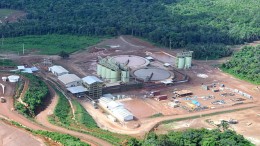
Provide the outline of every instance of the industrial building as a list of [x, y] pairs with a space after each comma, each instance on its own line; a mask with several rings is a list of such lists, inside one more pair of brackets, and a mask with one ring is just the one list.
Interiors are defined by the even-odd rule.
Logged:
[[193, 51], [186, 51], [188, 52], [184, 52], [178, 53], [174, 56], [168, 53], [164, 52], [157, 52], [153, 53], [149, 52], [146, 52], [146, 55], [152, 56], [153, 58], [158, 60], [162, 62], [166, 65], [168, 66], [172, 66], [178, 69], [187, 69], [191, 67], [192, 63], [192, 57]]
[[89, 76], [82, 78], [83, 85], [86, 87], [89, 93], [89, 96], [94, 99], [100, 98], [102, 95], [103, 81], [98, 78], [94, 76]]
[[53, 65], [55, 66], [49, 67], [49, 71], [51, 71], [54, 75], [59, 76], [66, 74], [67, 74], [70, 72], [61, 66]]
[[111, 114], [117, 119], [121, 122], [130, 121], [134, 119], [134, 117], [132, 113], [126, 109], [124, 107], [122, 103], [115, 101], [114, 102], [111, 98], [107, 97], [103, 97], [99, 99], [99, 104], [102, 108], [106, 110]]
[[60, 76], [58, 76], [58, 80], [62, 82], [66, 87], [73, 87], [82, 85], [82, 81], [79, 77], [74, 74], [64, 74]]
[[175, 66], [179, 69], [187, 69], [191, 67], [192, 61], [192, 55], [193, 51], [191, 51], [187, 52], [177, 53], [177, 57]]
[[127, 63], [126, 61], [126, 64], [122, 64], [115, 61], [113, 58], [109, 57], [104, 58], [98, 57], [97, 71], [97, 75], [104, 79], [105, 79], [111, 82], [111, 83], [120, 82], [129, 82], [130, 76], [129, 69], [126, 65]]

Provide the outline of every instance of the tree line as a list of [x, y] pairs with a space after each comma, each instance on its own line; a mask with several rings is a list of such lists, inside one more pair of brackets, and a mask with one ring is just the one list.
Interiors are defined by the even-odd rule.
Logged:
[[190, 129], [182, 132], [178, 132], [174, 131], [167, 133], [169, 134], [158, 135], [154, 133], [149, 133], [143, 141], [140, 141], [134, 138], [130, 139], [127, 143], [128, 146], [252, 146], [254, 145], [247, 140], [241, 135], [237, 134], [236, 133], [236, 132], [229, 130], [222, 132], [218, 129], [214, 130], [200, 129]]
[[256, 84], [260, 84], [260, 46], [253, 47], [251, 46], [246, 46], [239, 51], [233, 54], [233, 55], [229, 61], [225, 63], [221, 66], [223, 70], [229, 73], [234, 75], [239, 78], [249, 81]]
[[[7, 23], [0, 26], [0, 34], [9, 37], [19, 36], [33, 34], [37, 35], [57, 33], [58, 34], [67, 34], [86, 35], [90, 36], [97, 35], [110, 35], [115, 36], [125, 34], [147, 38], [152, 41], [168, 47], [185, 47], [190, 44], [208, 46], [207, 49], [213, 52], [218, 44], [218, 48], [222, 48], [222, 44], [226, 45], [230, 45], [253, 41], [259, 39], [260, 35], [260, 18], [259, 9], [260, 2], [253, 0], [246, 1], [238, 0], [239, 2], [231, 0], [203, 0], [199, 1], [193, 0], [135, 0], [131, 1], [127, 0], [65, 0], [61, 1], [47, 0], [2, 0], [0, 3], [0, 8], [16, 9], [25, 11], [27, 14], [27, 19], [23, 20], [18, 23]], [[212, 54], [214, 58], [228, 54], [225, 48], [217, 54]]]

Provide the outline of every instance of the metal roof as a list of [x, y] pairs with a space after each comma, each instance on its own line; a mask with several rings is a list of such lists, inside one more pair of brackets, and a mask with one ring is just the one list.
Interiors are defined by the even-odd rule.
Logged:
[[65, 74], [58, 77], [58, 78], [60, 81], [66, 85], [66, 84], [71, 83], [77, 81], [81, 81], [81, 79], [77, 76], [74, 74]]
[[128, 121], [133, 120], [134, 117], [132, 113], [123, 107], [119, 107], [112, 109], [112, 112], [115, 117], [121, 121]]
[[87, 89], [82, 86], [78, 86], [74, 87], [71, 87], [67, 88], [68, 91], [74, 94], [79, 93], [85, 92], [88, 91]]
[[95, 76], [88, 76], [83, 78], [82, 77], [83, 82], [87, 83], [88, 84], [92, 84], [98, 82], [102, 83], [104, 82]]
[[18, 66], [16, 67], [20, 70], [25, 69], [25, 66]]
[[50, 67], [50, 69], [54, 72], [59, 73], [57, 74], [61, 73], [68, 72], [66, 73], [70, 72], [61, 66], [53, 65], [55, 66]]

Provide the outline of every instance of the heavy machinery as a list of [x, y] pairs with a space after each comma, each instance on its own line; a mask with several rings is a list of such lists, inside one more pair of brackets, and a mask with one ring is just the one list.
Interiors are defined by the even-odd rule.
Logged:
[[0, 100], [1, 103], [5, 103], [6, 101], [7, 100], [3, 97], [1, 97]]

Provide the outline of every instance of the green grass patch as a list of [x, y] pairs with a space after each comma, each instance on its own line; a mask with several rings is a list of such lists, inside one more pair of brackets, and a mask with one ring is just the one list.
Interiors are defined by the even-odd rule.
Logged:
[[5, 17], [10, 15], [15, 12], [18, 12], [16, 10], [6, 9], [0, 9], [0, 19], [4, 19]]
[[57, 141], [63, 145], [66, 146], [91, 146], [88, 144], [80, 141], [80, 139], [75, 137], [68, 134], [63, 134], [55, 132], [51, 132], [47, 131], [37, 130], [38, 131], [33, 131], [34, 134], [40, 135], [50, 138], [55, 141]]
[[149, 118], [153, 118], [165, 116], [161, 113], [156, 113], [158, 114], [155, 114], [149, 117]]
[[70, 53], [72, 53], [79, 50], [83, 50], [90, 46], [94, 45], [98, 43], [106, 37], [97, 37], [91, 36], [93, 37], [85, 36], [65, 35], [61, 35], [53, 34], [51, 35], [34, 35], [18, 37], [10, 38], [4, 38], [3, 45], [1, 43], [0, 47], [0, 51], [3, 52], [12, 52], [22, 54], [23, 52], [23, 45], [24, 43], [25, 53], [45, 54], [50, 55], [57, 54], [63, 50], [64, 51]]
[[240, 111], [252, 108], [254, 107], [246, 107], [248, 108], [244, 108], [231, 110], [216, 112], [208, 114], [201, 115], [201, 116], [199, 115], [182, 118], [179, 118], [168, 120], [163, 121], [159, 124], [168, 124], [174, 122], [187, 120], [192, 119], [196, 119], [202, 117], [206, 117], [210, 116], [219, 115], [221, 114], [235, 112]]
[[14, 61], [8, 59], [4, 59], [0, 58], [0, 66], [8, 66], [12, 67], [17, 66], [17, 64], [13, 62]]
[[54, 116], [50, 117], [50, 119], [52, 122], [52, 123], [54, 122], [59, 124], [60, 125], [70, 126], [71, 125], [73, 121], [72, 119], [73, 115], [72, 117], [72, 112], [69, 102], [66, 98], [61, 92], [57, 91], [56, 91], [59, 97], [58, 102], [54, 110]]
[[80, 103], [74, 100], [72, 101], [74, 108], [75, 106], [76, 111], [75, 112], [75, 117], [78, 122], [88, 128], [98, 128], [96, 123], [94, 119], [93, 119], [91, 115], [89, 115], [89, 114]]

